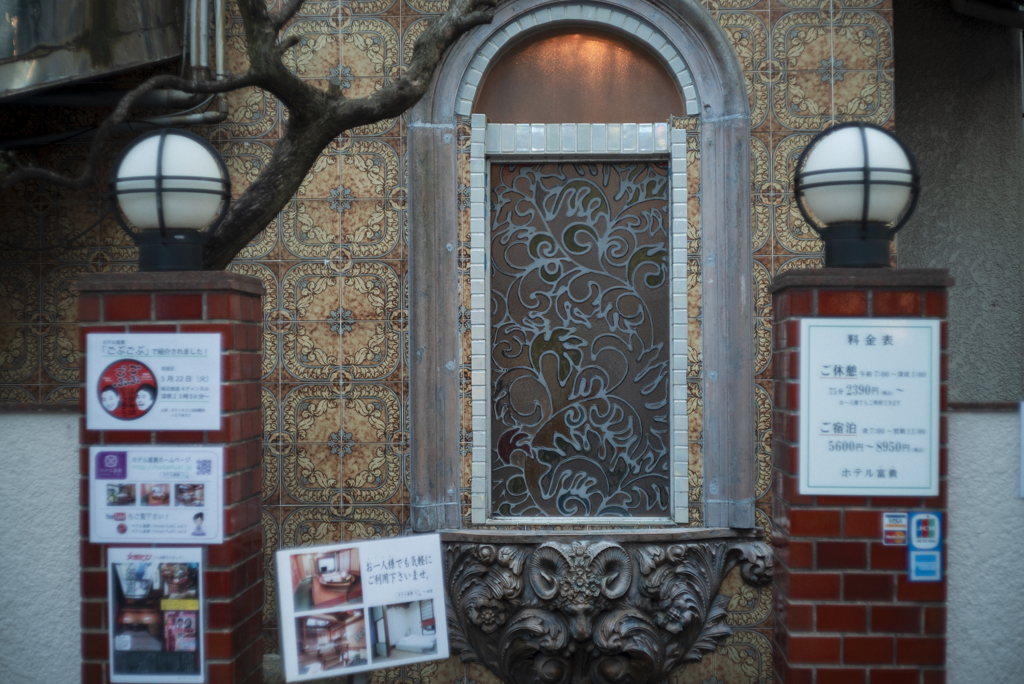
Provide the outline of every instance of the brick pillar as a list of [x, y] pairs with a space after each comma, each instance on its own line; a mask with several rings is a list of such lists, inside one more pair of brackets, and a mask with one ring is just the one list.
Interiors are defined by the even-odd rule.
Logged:
[[109, 682], [106, 545], [89, 544], [88, 517], [88, 446], [104, 444], [164, 444], [223, 445], [224, 451], [225, 543], [208, 547], [204, 577], [207, 624], [205, 641], [208, 682], [219, 684], [262, 684], [262, 616], [263, 590], [261, 504], [262, 467], [260, 390], [263, 286], [257, 279], [226, 272], [154, 272], [87, 275], [78, 280], [81, 363], [83, 381], [87, 332], [169, 332], [220, 333], [222, 342], [222, 426], [218, 431], [87, 431], [81, 398], [81, 494], [82, 682], [88, 684]]
[[[953, 282], [945, 269], [800, 269], [781, 274], [774, 283], [774, 373], [775, 383], [773, 441], [775, 582], [774, 671], [779, 684], [939, 684], [945, 681], [946, 583], [910, 583], [907, 579], [907, 547], [882, 545], [882, 511], [946, 510], [947, 502], [947, 289]], [[930, 498], [904, 497], [804, 496], [798, 492], [799, 386], [799, 319], [811, 317], [888, 317], [941, 319], [941, 343], [940, 496]]]

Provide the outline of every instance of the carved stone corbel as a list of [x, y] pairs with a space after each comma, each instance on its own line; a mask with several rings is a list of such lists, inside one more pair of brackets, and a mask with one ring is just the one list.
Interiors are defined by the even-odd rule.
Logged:
[[698, 660], [733, 632], [725, 621], [728, 598], [717, 594], [723, 578], [738, 564], [744, 581], [760, 587], [772, 582], [772, 549], [760, 539], [728, 530], [701, 530], [684, 533], [638, 532], [602, 534], [600, 538], [561, 533], [534, 537], [529, 534], [469, 532], [444, 533], [448, 630], [453, 650], [465, 661], [480, 661], [508, 684], [644, 684], [662, 681], [679, 664]]

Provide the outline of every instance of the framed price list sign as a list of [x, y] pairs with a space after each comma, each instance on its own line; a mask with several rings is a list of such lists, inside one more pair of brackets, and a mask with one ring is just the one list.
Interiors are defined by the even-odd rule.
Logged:
[[939, 320], [850, 318], [846, 319], [802, 319], [800, 334], [800, 401], [799, 480], [801, 493], [814, 495], [933, 496], [939, 493], [940, 335]]

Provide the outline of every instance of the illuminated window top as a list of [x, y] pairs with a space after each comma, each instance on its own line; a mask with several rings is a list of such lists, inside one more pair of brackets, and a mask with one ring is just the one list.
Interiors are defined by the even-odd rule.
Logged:
[[515, 45], [497, 61], [483, 81], [474, 111], [486, 114], [491, 123], [535, 122], [562, 122], [603, 123], [626, 121], [666, 121], [671, 115], [682, 116], [686, 109], [673, 79], [652, 53], [634, 42], [611, 32], [588, 28], [573, 27], [545, 31]]

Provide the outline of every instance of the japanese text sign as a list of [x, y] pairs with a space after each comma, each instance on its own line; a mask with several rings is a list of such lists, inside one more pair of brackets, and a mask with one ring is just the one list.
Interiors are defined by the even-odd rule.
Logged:
[[221, 345], [219, 333], [89, 333], [87, 337], [86, 392], [87, 429], [94, 430], [217, 430], [221, 427]]
[[276, 555], [276, 570], [279, 580], [280, 644], [286, 681], [305, 681], [446, 658], [449, 654], [444, 595], [442, 554], [439, 535], [419, 535], [389, 540], [279, 550]]
[[204, 674], [202, 548], [118, 548], [108, 548], [110, 682], [136, 683], [199, 684], [206, 681]]
[[223, 542], [223, 448], [210, 446], [190, 447], [164, 446], [95, 446], [90, 448], [90, 541], [94, 543], [169, 543], [218, 544]]
[[904, 319], [802, 319], [800, 334], [800, 494], [924, 496], [938, 495], [940, 355], [940, 332], [938, 320]]

